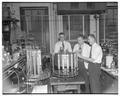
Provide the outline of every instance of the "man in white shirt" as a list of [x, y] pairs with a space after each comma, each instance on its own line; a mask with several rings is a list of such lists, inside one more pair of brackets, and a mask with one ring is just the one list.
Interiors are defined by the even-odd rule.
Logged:
[[91, 92], [94, 93], [100, 93], [100, 84], [99, 80], [101, 71], [100, 68], [102, 60], [103, 52], [102, 53], [102, 48], [96, 43], [96, 39], [94, 35], [92, 34], [90, 34], [88, 38], [88, 42], [90, 43], [91, 47], [90, 57], [89, 58], [87, 57], [82, 56], [81, 54], [77, 54], [79, 58], [81, 58], [89, 62], [88, 68], [89, 76], [90, 84]]
[[[82, 56], [89, 57], [90, 55], [90, 46], [84, 42], [84, 36], [83, 35], [79, 35], [78, 40], [77, 38], [78, 42], [77, 45], [76, 43], [73, 49], [73, 52], [79, 52]], [[85, 68], [88, 69], [88, 63], [86, 62], [84, 62]]]
[[[79, 35], [78, 40], [77, 38], [78, 42], [77, 45], [76, 43], [73, 49], [73, 52], [81, 54], [82, 56], [89, 57], [90, 53], [90, 46], [84, 42], [85, 40], [84, 41], [84, 36], [83, 35]], [[87, 72], [88, 66], [88, 62], [84, 62], [82, 59], [82, 62], [79, 58], [79, 71], [80, 75], [82, 75], [85, 81], [85, 87], [86, 91], [84, 92], [89, 93], [90, 93], [89, 84], [89, 80]]]
[[62, 33], [59, 33], [59, 41], [55, 44], [54, 53], [60, 53], [60, 52], [64, 53], [68, 52], [72, 52], [72, 50], [71, 46], [69, 42], [65, 41], [65, 37], [64, 33], [60, 32]]
[[[65, 41], [65, 37], [64, 33], [60, 32], [62, 33], [59, 33], [59, 41], [55, 44], [54, 53], [54, 54], [59, 53], [67, 53], [72, 52], [72, 50], [71, 46], [69, 42]], [[55, 63], [54, 68], [54, 69], [58, 69], [58, 67], [57, 63]]]

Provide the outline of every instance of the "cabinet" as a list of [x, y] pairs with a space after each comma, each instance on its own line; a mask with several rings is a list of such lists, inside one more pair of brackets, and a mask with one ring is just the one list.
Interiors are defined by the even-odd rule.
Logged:
[[100, 80], [101, 84], [101, 89], [102, 93], [113, 93], [117, 94], [118, 92], [118, 79], [113, 77], [108, 73], [102, 70], [101, 71], [101, 76]]
[[13, 24], [19, 21], [20, 20], [14, 19], [16, 18], [7, 17], [5, 18], [3, 18], [2, 23], [2, 43], [5, 47], [5, 50], [11, 53], [12, 55], [11, 50], [11, 41], [10, 43], [11, 39], [10, 41], [11, 37], [11, 28], [12, 24]]
[[10, 41], [11, 37], [10, 39], [11, 36], [12, 24], [14, 24], [20, 20], [16, 20], [18, 19], [12, 17], [11, 14], [12, 14], [10, 8], [11, 7], [8, 7], [6, 3], [3, 3], [2, 10], [2, 43], [5, 47], [7, 52], [8, 50], [10, 53], [10, 48], [11, 44]]
[[11, 31], [10, 27], [11, 29], [10, 25], [10, 21], [8, 19], [4, 19], [2, 22], [2, 36], [3, 44], [9, 43], [8, 44], [10, 43], [10, 29]]

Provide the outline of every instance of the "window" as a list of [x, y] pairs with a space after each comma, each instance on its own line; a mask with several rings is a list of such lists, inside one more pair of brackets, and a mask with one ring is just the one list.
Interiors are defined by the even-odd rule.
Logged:
[[63, 15], [63, 32], [65, 33], [66, 39], [67, 40], [71, 42], [71, 45], [74, 45], [77, 41], [78, 35], [81, 34], [85, 35], [86, 37], [89, 33], [89, 25], [90, 27], [89, 22], [89, 15]]
[[115, 8], [111, 8], [107, 9], [107, 10], [106, 14], [104, 14], [100, 15], [100, 30], [99, 35], [100, 43], [102, 43], [106, 40], [108, 40], [106, 39], [112, 40], [113, 46], [115, 50], [118, 50], [118, 17], [117, 10], [119, 9]]
[[21, 8], [21, 29], [27, 33], [31, 34], [33, 35], [35, 40], [40, 47], [43, 53], [49, 53], [50, 49], [50, 45], [49, 34], [49, 22], [48, 9], [47, 7], [41, 8], [43, 7], [38, 8], [36, 7], [34, 8]]
[[71, 5], [71, 9], [74, 9], [79, 8], [79, 2], [72, 2]]
[[105, 26], [106, 28], [105, 29], [106, 33], [105, 37], [107, 38], [105, 39], [111, 39], [113, 41], [114, 49], [118, 49], [118, 19], [117, 8], [109, 8], [107, 11], [106, 20], [105, 18], [106, 22]]
[[66, 38], [66, 39], [70, 41], [75, 40], [76, 40], [76, 39], [80, 33], [81, 34], [88, 35], [89, 31], [89, 15], [63, 15], [63, 32], [65, 32]]
[[91, 2], [88, 2], [87, 5], [87, 9], [94, 9], [95, 7], [95, 3]]
[[77, 38], [79, 34], [83, 34], [83, 17], [81, 16], [70, 16], [70, 39], [73, 40]]

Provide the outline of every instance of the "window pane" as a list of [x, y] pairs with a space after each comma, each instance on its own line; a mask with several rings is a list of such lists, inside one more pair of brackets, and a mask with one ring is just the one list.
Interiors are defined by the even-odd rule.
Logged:
[[49, 39], [50, 41], [49, 34], [49, 16], [43, 16], [43, 44], [44, 44], [43, 48], [44, 52], [45, 52], [49, 53], [50, 51], [50, 47], [49, 49], [50, 43]]
[[21, 23], [22, 28], [27, 32], [27, 31], [33, 35], [34, 36], [34, 40], [37, 44], [38, 45], [40, 46], [42, 52], [45, 53], [49, 53], [50, 49], [50, 45], [49, 42], [50, 44], [49, 35], [49, 21], [48, 17], [49, 19], [48, 12], [48, 8], [28, 8], [30, 9], [26, 8], [25, 8], [20, 9], [25, 11], [23, 11], [24, 13], [24, 15], [21, 15], [21, 19], [23, 23]]
[[105, 23], [104, 19], [104, 15], [100, 15], [99, 22], [99, 42], [102, 43], [104, 42], [104, 21]]
[[63, 31], [65, 34], [65, 39], [68, 40], [69, 40], [69, 25], [68, 20], [68, 16], [63, 16]]
[[79, 34], [83, 34], [83, 17], [81, 16], [70, 16], [70, 40], [76, 40]]
[[90, 19], [89, 15], [84, 15], [84, 34], [86, 38], [90, 32], [89, 29], [90, 31], [90, 21], [89, 17]]

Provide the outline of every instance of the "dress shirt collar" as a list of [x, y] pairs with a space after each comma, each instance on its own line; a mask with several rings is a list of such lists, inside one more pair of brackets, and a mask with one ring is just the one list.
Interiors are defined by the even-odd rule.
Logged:
[[65, 43], [65, 41], [60, 41], [61, 43]]
[[83, 47], [85, 43], [84, 42], [81, 46], [78, 42], [78, 45], [81, 47]]
[[97, 43], [95, 42], [91, 47], [95, 46]]

